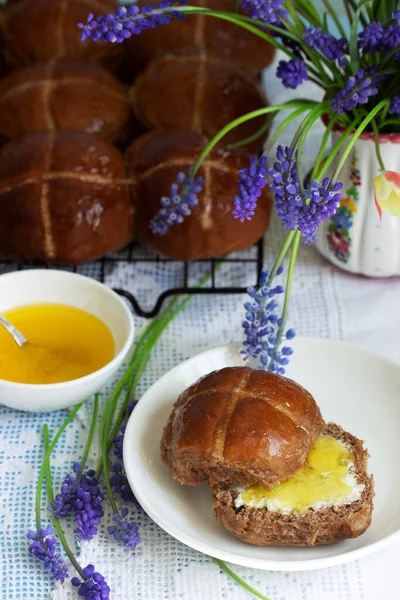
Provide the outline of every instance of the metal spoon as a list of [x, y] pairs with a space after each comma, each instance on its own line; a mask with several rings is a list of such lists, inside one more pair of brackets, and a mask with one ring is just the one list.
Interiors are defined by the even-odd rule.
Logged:
[[25, 336], [10, 323], [7, 319], [0, 315], [0, 325], [4, 327], [12, 336], [17, 345], [21, 347], [25, 345], [28, 341]]

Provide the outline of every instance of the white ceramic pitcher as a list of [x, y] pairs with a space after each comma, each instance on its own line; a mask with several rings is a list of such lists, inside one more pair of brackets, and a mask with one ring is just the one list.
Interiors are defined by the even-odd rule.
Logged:
[[[376, 155], [373, 133], [364, 132], [346, 161], [339, 178], [343, 185], [344, 197], [336, 214], [320, 226], [317, 244], [319, 251], [336, 266], [347, 271], [371, 277], [386, 277], [400, 275], [400, 219], [384, 214], [380, 220], [374, 201], [374, 178], [381, 172]], [[400, 134], [387, 135], [381, 134], [380, 139], [381, 154], [386, 170], [400, 172]], [[341, 132], [333, 132], [333, 144], [338, 140]]]

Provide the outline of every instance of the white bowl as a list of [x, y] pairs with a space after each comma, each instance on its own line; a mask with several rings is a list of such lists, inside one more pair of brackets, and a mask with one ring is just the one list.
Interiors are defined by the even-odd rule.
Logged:
[[134, 327], [132, 314], [122, 299], [108, 287], [88, 277], [64, 271], [35, 269], [9, 273], [0, 276], [0, 313], [18, 306], [39, 303], [56, 303], [65, 304], [85, 310], [99, 318], [109, 327], [115, 341], [115, 356], [113, 360], [100, 369], [86, 376], [70, 381], [52, 384], [24, 384], [7, 381], [0, 379], [0, 403], [9, 407], [25, 411], [40, 412], [63, 409], [87, 399], [102, 388], [116, 373], [127, 357], [133, 345]]
[[160, 439], [174, 402], [180, 393], [200, 377], [214, 370], [243, 364], [239, 344], [225, 345], [202, 353], [182, 363], [163, 376], [146, 391], [129, 419], [124, 439], [123, 458], [129, 483], [139, 503], [154, 521], [172, 536], [195, 549], [211, 556], [243, 566], [267, 570], [290, 571], [308, 570], [333, 566], [367, 555], [400, 539], [400, 472], [397, 461], [400, 454], [400, 366], [363, 348], [333, 340], [298, 338], [293, 341], [294, 353], [286, 374], [297, 381], [312, 393], [319, 405], [325, 420], [337, 422], [346, 430], [364, 440], [371, 455], [368, 468], [374, 475], [376, 493], [371, 527], [361, 536], [335, 545], [306, 548], [257, 547], [242, 542], [220, 526], [213, 516], [211, 495], [206, 484], [195, 486], [180, 485], [172, 476], [160, 458]]

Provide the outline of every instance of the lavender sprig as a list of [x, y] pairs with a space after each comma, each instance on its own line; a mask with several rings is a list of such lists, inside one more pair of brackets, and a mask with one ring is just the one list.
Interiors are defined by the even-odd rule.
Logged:
[[159, 4], [140, 7], [135, 4], [128, 7], [119, 7], [115, 13], [95, 17], [91, 12], [88, 16], [86, 23], [79, 23], [78, 26], [82, 30], [81, 41], [91, 39], [96, 42], [99, 41], [103, 42], [120, 43], [129, 38], [133, 35], [137, 35], [148, 29], [154, 28], [160, 25], [168, 25], [173, 18], [181, 20], [185, 17], [182, 12], [174, 9], [180, 6], [187, 4], [187, 0], [162, 0]]
[[149, 227], [154, 234], [165, 235], [172, 225], [182, 223], [185, 217], [191, 215], [191, 208], [198, 204], [198, 194], [201, 192], [204, 181], [203, 176], [193, 180], [190, 176], [180, 172], [177, 176], [176, 182], [170, 187], [170, 197], [161, 197], [161, 207], [157, 214], [150, 222]]
[[74, 503], [75, 515], [77, 526], [74, 531], [81, 540], [90, 540], [94, 538], [98, 531], [98, 526], [104, 513], [102, 506], [104, 497], [100, 490], [95, 474], [94, 470], [89, 470], [81, 479], [76, 489], [76, 498]]
[[400, 119], [400, 95], [396, 95], [398, 96], [394, 96], [392, 100], [388, 112], [391, 114], [395, 114], [396, 118]]
[[[67, 579], [69, 575], [63, 560], [55, 554], [55, 545], [56, 541], [53, 535], [54, 530], [52, 526], [41, 528], [40, 504], [43, 484], [46, 478], [47, 497], [50, 504], [54, 501], [50, 461], [51, 453], [63, 432], [79, 410], [83, 402], [70, 413], [56, 434], [51, 444], [49, 442], [48, 425], [43, 425], [44, 453], [36, 490], [36, 521], [38, 533], [31, 531], [27, 532], [27, 537], [32, 540], [29, 550], [32, 554], [40, 559], [51, 571], [56, 580], [63, 582]], [[78, 595], [89, 600], [108, 600], [110, 591], [103, 577], [94, 571], [94, 567], [90, 564], [85, 570], [81, 568], [68, 544], [59, 522], [53, 517], [54, 525], [64, 550], [78, 574], [83, 579], [82, 583], [76, 576], [70, 581], [74, 586], [79, 587]]]
[[140, 542], [139, 529], [138, 524], [132, 521], [130, 523], [126, 518], [130, 512], [126, 507], [121, 510], [119, 514], [114, 515], [112, 520], [114, 524], [108, 527], [108, 531], [116, 541], [123, 542], [124, 546], [134, 549]]
[[[245, 361], [251, 357], [259, 360], [262, 368], [274, 373], [283, 375], [290, 356], [293, 352], [289, 346], [280, 347], [283, 340], [292, 340], [295, 336], [295, 332], [290, 328], [284, 336], [278, 335], [282, 325], [282, 321], [276, 313], [279, 306], [274, 298], [284, 292], [284, 288], [280, 285], [273, 286], [273, 282], [269, 276], [268, 270], [262, 270], [259, 287], [249, 289], [248, 294], [251, 299], [244, 304], [246, 312], [245, 320], [242, 325], [245, 333], [244, 350], [241, 352]], [[276, 274], [278, 277], [283, 272], [283, 268], [279, 267]]]
[[305, 81], [308, 80], [309, 77], [307, 68], [304, 62], [300, 59], [296, 58], [289, 61], [280, 60], [277, 70], [277, 77], [281, 79], [285, 87], [295, 89]]
[[78, 588], [78, 595], [86, 600], [108, 600], [110, 596], [110, 589], [102, 575], [95, 571], [95, 567], [91, 564], [82, 569], [82, 580], [77, 577], [72, 578], [71, 582], [74, 587]]
[[54, 500], [48, 508], [48, 510], [54, 514], [55, 518], [59, 519], [69, 517], [72, 513], [74, 504], [76, 497], [77, 476], [80, 470], [80, 464], [76, 462], [72, 466], [73, 473], [66, 476], [61, 487], [60, 493], [56, 495]]
[[[397, 22], [399, 11], [395, 11], [393, 14], [393, 20], [387, 24], [383, 24], [377, 21], [373, 21], [366, 25], [363, 30], [359, 33], [358, 45], [364, 54], [379, 52], [388, 53], [399, 47], [400, 47], [400, 24]], [[394, 54], [394, 58], [396, 61], [400, 56], [400, 51]]]
[[[113, 492], [120, 495], [121, 498], [125, 503], [130, 502], [134, 502], [138, 504], [129, 484], [125, 471], [123, 463], [123, 445], [126, 427], [124, 423], [120, 428], [119, 435], [114, 436], [112, 444], [112, 452], [117, 460], [111, 464], [111, 469], [110, 482]], [[126, 413], [129, 416], [137, 404], [137, 401], [131, 401], [128, 405]]]
[[378, 22], [371, 22], [359, 33], [359, 37], [358, 46], [362, 50], [363, 54], [366, 54], [379, 51], [381, 47], [381, 43], [383, 38], [384, 29], [382, 24]]
[[278, 146], [275, 162], [269, 172], [272, 181], [270, 186], [275, 198], [275, 202], [278, 216], [287, 229], [300, 231], [305, 243], [310, 244], [315, 243], [317, 230], [321, 222], [333, 215], [336, 211], [342, 196], [340, 192], [343, 186], [340, 182], [333, 184], [327, 176], [321, 183], [315, 180], [311, 181], [306, 191], [302, 191], [300, 184], [296, 156], [289, 147]]
[[288, 17], [288, 12], [283, 5], [285, 0], [242, 0], [241, 6], [243, 9], [249, 11], [251, 18], [258, 20], [271, 25], [281, 25], [281, 19]]
[[125, 503], [130, 502], [137, 502], [129, 484], [122, 462], [114, 461], [111, 466], [110, 482], [112, 489], [115, 494], [119, 494], [121, 498]]
[[98, 528], [101, 518], [104, 514], [102, 507], [102, 502], [104, 498], [100, 491], [94, 470], [90, 470], [83, 474], [78, 478], [81, 468], [80, 463], [73, 463], [73, 474], [68, 474], [61, 488], [61, 493], [57, 495], [49, 507], [49, 509], [54, 515], [58, 519], [74, 514], [76, 520], [77, 526], [74, 531], [81, 540], [91, 540], [97, 534]]
[[[385, 53], [389, 53], [396, 48], [400, 47], [400, 26], [397, 22], [388, 24], [384, 29], [382, 38], [380, 46], [380, 50]], [[400, 56], [400, 50], [394, 54], [394, 59], [397, 60]]]
[[336, 94], [332, 101], [331, 106], [333, 112], [337, 114], [343, 114], [352, 110], [360, 105], [367, 104], [371, 96], [378, 95], [378, 84], [380, 79], [375, 66], [364, 70], [360, 69], [356, 75], [348, 78], [342, 90]]
[[254, 216], [258, 198], [262, 195], [262, 190], [267, 184], [266, 177], [268, 173], [266, 166], [266, 157], [264, 156], [259, 159], [252, 157], [249, 168], [239, 170], [238, 194], [234, 199], [234, 205], [233, 216], [241, 221], [250, 220]]
[[26, 537], [32, 541], [29, 547], [29, 552], [43, 562], [45, 567], [49, 568], [55, 580], [63, 582], [69, 577], [68, 570], [63, 559], [56, 554], [56, 539], [53, 535], [55, 529], [51, 526], [47, 526], [38, 532], [30, 531], [27, 532]]

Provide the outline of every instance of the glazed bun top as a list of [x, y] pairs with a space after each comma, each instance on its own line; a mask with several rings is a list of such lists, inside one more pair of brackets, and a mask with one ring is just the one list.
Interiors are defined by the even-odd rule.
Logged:
[[177, 400], [163, 433], [161, 444], [161, 457], [180, 483], [194, 485], [206, 480], [212, 485], [226, 480], [235, 485], [248, 485], [259, 482], [270, 488], [288, 478], [302, 466], [320, 434], [324, 425], [319, 408], [310, 393], [290, 379], [246, 367], [230, 367], [208, 374], [184, 391]]
[[98, 43], [91, 40], [81, 41], [81, 31], [78, 27], [78, 23], [85, 23], [89, 14], [104, 15], [113, 12], [118, 8], [117, 0], [22, 0], [18, 2], [14, 0], [7, 8], [5, 15], [4, 33], [5, 37], [5, 56], [7, 65], [11, 70], [27, 64], [58, 59], [67, 59], [101, 63], [114, 70], [119, 68], [122, 57], [122, 48], [120, 44]]

